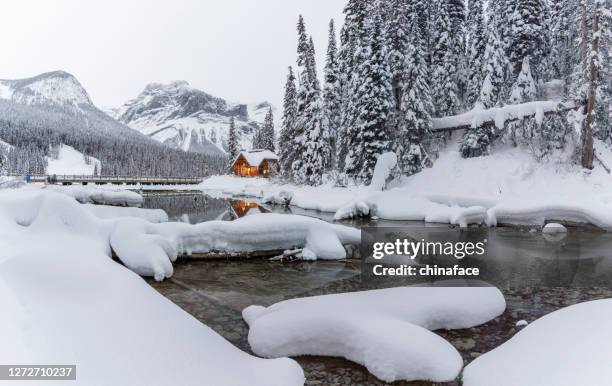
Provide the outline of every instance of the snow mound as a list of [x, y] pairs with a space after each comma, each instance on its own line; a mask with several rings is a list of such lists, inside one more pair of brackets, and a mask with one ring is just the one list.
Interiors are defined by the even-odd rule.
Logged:
[[[296, 362], [287, 358], [268, 360], [255, 357], [241, 351], [161, 295], [139, 277], [110, 258], [109, 233], [117, 224], [127, 223], [138, 219], [100, 220], [71, 198], [47, 191], [21, 189], [16, 191], [4, 190], [0, 192], [0, 249], [0, 302], [3, 312], [0, 322], [0, 363], [77, 363], [79, 375], [73, 385], [146, 385], [153, 386], [176, 385], [194, 386], [202, 384], [220, 386], [296, 386], [305, 384], [303, 372]], [[129, 371], [99, 371], [122, 368]]]
[[551, 313], [529, 324], [508, 341], [492, 351], [477, 358], [465, 368], [463, 375], [463, 384], [467, 386], [516, 386], [599, 385], [609, 384], [611, 371], [612, 346], [604, 342], [612, 342], [612, 331], [609, 327], [612, 316], [612, 299], [606, 299], [577, 304]]
[[391, 152], [387, 152], [379, 155], [376, 162], [371, 183], [370, 184], [370, 189], [374, 191], [384, 190], [392, 170], [396, 167], [397, 163], [397, 157], [395, 153]]
[[47, 167], [46, 171], [48, 175], [93, 175], [96, 168], [99, 173], [101, 169], [101, 164], [99, 160], [90, 156], [86, 158], [86, 156], [72, 147], [67, 145], [60, 145], [58, 149], [57, 157], [47, 157]]
[[269, 307], [251, 306], [243, 310], [243, 317], [250, 329], [248, 339], [254, 353], [264, 357], [274, 357], [310, 355], [338, 356], [362, 364], [378, 378], [388, 382], [399, 380], [427, 380], [437, 382], [451, 381], [457, 377], [463, 365], [461, 357], [454, 347], [431, 330], [469, 328], [486, 322], [500, 315], [505, 309], [505, 301], [500, 291], [492, 287], [472, 287], [452, 288], [423, 286], [419, 287], [404, 287], [292, 299], [277, 303]]
[[542, 230], [542, 233], [552, 234], [561, 233], [565, 233], [567, 232], [567, 228], [561, 224], [557, 223], [547, 223]]
[[72, 197], [81, 203], [89, 203], [103, 205], [111, 205], [133, 207], [141, 207], [144, 201], [143, 197], [138, 193], [122, 189], [104, 187], [102, 186], [58, 186], [50, 185], [45, 189]]

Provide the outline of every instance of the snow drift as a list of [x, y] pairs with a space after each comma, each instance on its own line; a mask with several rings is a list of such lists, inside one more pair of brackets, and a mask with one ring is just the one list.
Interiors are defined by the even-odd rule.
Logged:
[[606, 299], [577, 304], [551, 313], [529, 324], [509, 340], [494, 350], [479, 357], [467, 366], [463, 374], [463, 381], [465, 386], [516, 386], [599, 385], [609, 384], [612, 370], [612, 347], [605, 343], [612, 341], [612, 331], [609, 327], [612, 316], [612, 299]]
[[457, 377], [463, 365], [461, 357], [453, 346], [430, 330], [468, 328], [487, 322], [505, 311], [505, 301], [500, 291], [492, 287], [471, 287], [453, 288], [424, 287], [405, 287], [319, 296], [286, 300], [266, 308], [259, 306], [250, 306], [243, 310], [243, 318], [249, 325], [249, 342], [254, 352], [262, 357], [275, 357], [309, 355], [339, 356], [366, 366], [370, 372], [380, 379], [390, 382], [397, 380], [427, 380], [437, 382], [451, 381]]
[[[163, 297], [136, 275], [110, 259], [109, 233], [119, 224], [131, 221], [145, 222], [136, 218], [101, 220], [71, 198], [46, 191], [0, 191], [0, 251], [0, 302], [4, 310], [0, 322], [0, 363], [34, 363], [77, 364], [78, 374], [75, 385], [99, 386], [106, 385], [161, 385], [291, 386], [304, 385], [304, 376], [299, 364], [289, 359], [266, 360], [254, 357], [237, 349], [216, 333]], [[127, 240], [133, 235], [125, 234]]]

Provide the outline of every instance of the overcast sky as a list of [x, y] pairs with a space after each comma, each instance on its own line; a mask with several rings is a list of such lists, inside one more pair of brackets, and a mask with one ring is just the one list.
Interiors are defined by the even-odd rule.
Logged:
[[185, 80], [195, 87], [235, 102], [253, 102], [267, 100], [279, 106], [288, 65], [294, 65], [296, 40], [295, 24], [300, 13], [304, 16], [308, 31], [314, 38], [319, 67], [322, 68], [327, 42], [327, 26], [330, 18], [336, 19], [338, 31], [341, 23], [345, 0], [118, 0], [83, 1], [79, 0], [3, 0], [0, 27], [0, 78], [7, 79], [23, 78], [54, 70], [64, 70], [76, 76], [99, 107], [115, 107], [136, 96], [147, 83]]

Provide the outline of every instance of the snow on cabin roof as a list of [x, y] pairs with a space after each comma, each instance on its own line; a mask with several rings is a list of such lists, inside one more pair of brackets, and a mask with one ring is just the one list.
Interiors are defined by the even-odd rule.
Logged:
[[244, 157], [251, 166], [259, 166], [265, 160], [279, 160], [279, 158], [276, 154], [271, 151], [267, 150], [252, 150], [250, 151], [241, 151], [238, 156], [243, 155]]

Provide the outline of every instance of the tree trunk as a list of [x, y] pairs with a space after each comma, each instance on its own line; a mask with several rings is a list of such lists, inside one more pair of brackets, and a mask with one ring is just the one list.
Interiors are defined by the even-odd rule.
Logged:
[[589, 55], [588, 81], [587, 102], [585, 107], [586, 121], [583, 129], [582, 140], [582, 167], [589, 169], [593, 169], [593, 163], [594, 154], [593, 145], [593, 128], [595, 101], [598, 77], [597, 58], [599, 51], [599, 15], [600, 11], [597, 7], [594, 11], [592, 28], [593, 30], [592, 46]]

